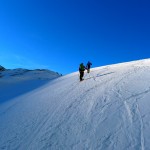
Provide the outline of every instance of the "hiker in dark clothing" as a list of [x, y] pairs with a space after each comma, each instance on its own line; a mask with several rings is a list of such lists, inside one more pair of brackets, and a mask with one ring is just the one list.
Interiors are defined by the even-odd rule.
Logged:
[[85, 69], [86, 69], [83, 63], [81, 63], [79, 67], [80, 79], [80, 81], [85, 80], [83, 78]]
[[90, 73], [90, 69], [92, 64], [89, 60], [86, 66], [87, 69], [87, 73]]

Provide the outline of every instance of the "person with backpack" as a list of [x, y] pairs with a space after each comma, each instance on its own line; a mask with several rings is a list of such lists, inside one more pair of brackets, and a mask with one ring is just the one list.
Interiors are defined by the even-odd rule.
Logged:
[[84, 72], [86, 68], [82, 62], [79, 67], [80, 79], [80, 81], [85, 80], [83, 79], [84, 73]]
[[90, 73], [90, 69], [92, 64], [89, 60], [86, 66], [87, 69], [87, 73]]

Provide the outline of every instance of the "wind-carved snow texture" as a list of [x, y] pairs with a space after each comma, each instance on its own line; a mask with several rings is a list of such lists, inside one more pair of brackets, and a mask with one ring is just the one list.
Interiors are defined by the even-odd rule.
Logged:
[[[150, 126], [150, 103], [149, 99], [150, 95], [150, 59], [145, 59], [147, 60], [136, 61], [91, 69], [90, 75], [85, 72], [84, 81], [80, 82], [79, 79], [78, 72], [74, 73], [55, 79], [44, 85], [27, 93], [21, 95], [11, 100], [4, 102], [0, 105], [0, 149], [5, 150], [36, 150], [34, 149], [41, 150], [83, 150], [87, 149], [92, 150], [149, 150], [150, 144], [150, 136], [149, 132]], [[9, 91], [5, 91], [7, 95]]]

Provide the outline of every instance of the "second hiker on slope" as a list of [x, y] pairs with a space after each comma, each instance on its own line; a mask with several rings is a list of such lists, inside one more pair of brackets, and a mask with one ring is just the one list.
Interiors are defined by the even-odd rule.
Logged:
[[90, 73], [90, 69], [92, 64], [89, 60], [86, 66], [87, 69], [87, 73]]

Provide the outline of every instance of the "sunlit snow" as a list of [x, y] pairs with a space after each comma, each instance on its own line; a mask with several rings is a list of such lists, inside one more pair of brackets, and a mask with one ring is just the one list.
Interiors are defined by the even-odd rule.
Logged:
[[[96, 68], [91, 69], [90, 75], [85, 72], [84, 81], [80, 82], [78, 72], [54, 79], [37, 86], [32, 86], [40, 79], [28, 80], [28, 85], [26, 82], [22, 82], [18, 85], [15, 79], [5, 76], [0, 78], [0, 149], [5, 150], [86, 150], [149, 150], [150, 146], [150, 77], [150, 59], [130, 62]], [[27, 76], [22, 74], [18, 78], [27, 79], [29, 76], [34, 77], [33, 73]], [[21, 89], [19, 88], [25, 89], [19, 94], [14, 95]], [[14, 90], [15, 90], [14, 94], [9, 94]]]

